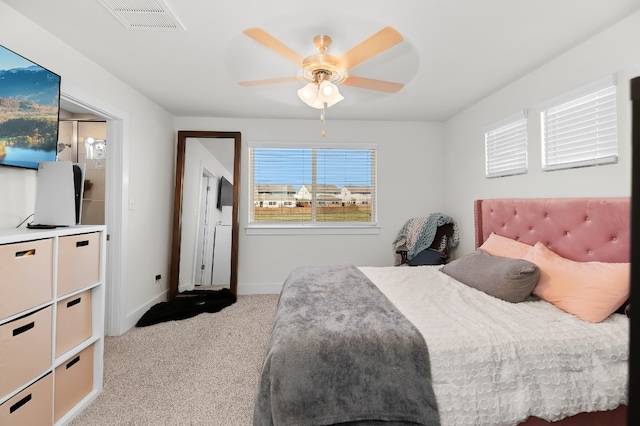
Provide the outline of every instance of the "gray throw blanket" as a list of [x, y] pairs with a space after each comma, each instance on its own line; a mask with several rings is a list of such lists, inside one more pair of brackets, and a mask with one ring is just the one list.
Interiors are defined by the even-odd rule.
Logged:
[[346, 424], [425, 425], [440, 425], [438, 409], [432, 386], [428, 349], [421, 334], [359, 269], [351, 265], [301, 267], [291, 273], [284, 284], [268, 350], [265, 358], [255, 405], [254, 426], [270, 425], [289, 426]]

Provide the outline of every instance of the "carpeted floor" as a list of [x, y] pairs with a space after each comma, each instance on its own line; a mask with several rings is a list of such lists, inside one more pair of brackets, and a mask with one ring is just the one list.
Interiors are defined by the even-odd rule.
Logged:
[[275, 316], [278, 295], [240, 295], [234, 304], [216, 313], [204, 313], [184, 320], [167, 322], [141, 328], [133, 328], [121, 336], [105, 338], [104, 389], [101, 395], [69, 425], [74, 426], [147, 426], [181, 426], [247, 426], [252, 424], [253, 402], [264, 355]]

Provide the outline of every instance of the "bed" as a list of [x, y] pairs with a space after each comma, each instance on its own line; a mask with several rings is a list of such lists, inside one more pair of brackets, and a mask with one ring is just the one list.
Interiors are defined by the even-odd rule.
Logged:
[[[476, 250], [444, 266], [356, 267], [352, 265], [306, 266], [292, 271], [283, 286], [271, 338], [262, 369], [254, 413], [254, 425], [535, 425], [553, 422], [578, 425], [603, 424], [609, 426], [626, 424], [629, 318], [622, 312], [629, 295], [630, 202], [628, 198], [576, 198], [568, 199], [508, 199], [474, 201]], [[556, 285], [559, 276], [572, 281], [567, 288]], [[515, 279], [506, 273], [497, 278], [496, 271], [517, 271]], [[574, 277], [581, 277], [577, 289]]]

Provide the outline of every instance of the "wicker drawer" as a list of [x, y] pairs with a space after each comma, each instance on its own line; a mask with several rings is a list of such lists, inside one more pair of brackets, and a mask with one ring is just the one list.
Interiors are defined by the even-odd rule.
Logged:
[[46, 371], [50, 367], [52, 356], [51, 352], [52, 340], [51, 332], [52, 326], [52, 308], [49, 306], [28, 315], [6, 323], [0, 327], [0, 396], [4, 396]]
[[58, 269], [57, 294], [61, 296], [99, 282], [100, 276], [100, 233], [91, 233], [85, 234], [59, 237]]
[[6, 318], [52, 300], [52, 252], [53, 244], [52, 239], [40, 240], [25, 242], [0, 245], [0, 269], [2, 273], [0, 277], [0, 319]]
[[34, 383], [8, 400], [0, 406], [0, 425], [23, 426], [49, 426], [53, 424], [52, 411], [53, 413], [53, 380], [51, 372]]

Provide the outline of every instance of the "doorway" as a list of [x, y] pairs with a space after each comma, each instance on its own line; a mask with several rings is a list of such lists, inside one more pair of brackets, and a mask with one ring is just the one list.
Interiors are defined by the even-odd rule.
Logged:
[[[106, 156], [106, 142], [107, 122], [96, 116], [84, 113], [80, 114], [68, 111], [61, 107], [59, 123], [59, 131], [57, 161], [70, 161], [74, 163], [81, 163], [85, 165], [84, 178], [84, 190], [82, 202], [80, 223], [84, 225], [105, 225]], [[99, 151], [94, 148], [103, 145], [105, 149]]]
[[105, 335], [121, 335], [133, 325], [127, 324], [124, 310], [126, 306], [126, 294], [124, 290], [127, 286], [127, 249], [125, 237], [127, 233], [128, 209], [128, 182], [129, 178], [128, 155], [128, 139], [129, 117], [127, 113], [116, 108], [69, 85], [61, 87], [61, 108], [78, 114], [87, 113], [100, 118], [106, 122], [106, 139], [109, 143], [109, 160], [105, 165], [105, 191], [104, 198], [105, 210], [104, 221], [107, 227], [106, 264]]
[[[232, 216], [232, 207], [224, 196], [225, 190], [221, 183], [229, 181], [209, 171], [202, 161], [201, 166], [201, 177], [197, 211], [198, 216], [195, 234], [195, 243], [193, 273], [193, 280], [194, 286], [200, 289], [218, 289], [231, 286], [231, 278]], [[193, 286], [188, 288], [184, 286], [179, 286], [180, 291], [192, 290]]]
[[214, 201], [213, 194], [217, 193], [217, 180], [215, 176], [205, 168], [203, 168], [200, 188], [199, 217], [196, 235], [196, 261], [194, 273], [194, 282], [195, 286], [211, 286], [213, 282], [214, 252], [216, 234], [216, 230], [213, 217]]

